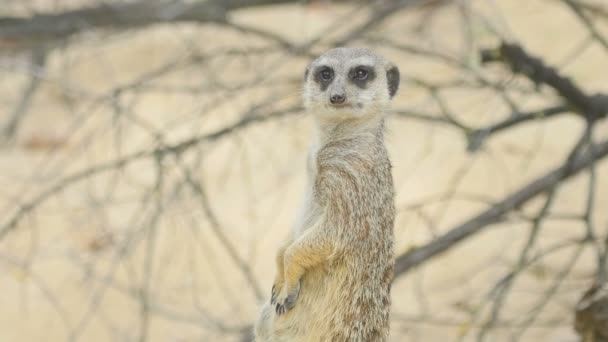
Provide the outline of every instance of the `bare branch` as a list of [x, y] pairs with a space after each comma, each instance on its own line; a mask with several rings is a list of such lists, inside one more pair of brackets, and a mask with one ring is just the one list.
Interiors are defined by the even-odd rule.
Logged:
[[4, 141], [7, 142], [14, 138], [18, 130], [20, 124], [28, 112], [34, 96], [38, 89], [40, 84], [40, 70], [44, 69], [47, 53], [42, 49], [36, 49], [32, 51], [31, 60], [32, 68], [36, 70], [32, 73], [28, 82], [23, 91], [21, 98], [0, 132], [0, 142]]
[[45, 45], [69, 38], [76, 34], [95, 29], [133, 29], [161, 23], [179, 22], [217, 23], [226, 21], [228, 11], [255, 6], [292, 2], [287, 0], [231, 0], [227, 1], [209, 0], [203, 0], [191, 2], [185, 1], [157, 0], [140, 0], [140, 1], [120, 3], [102, 3], [95, 7], [83, 8], [55, 14], [38, 14], [30, 18], [0, 18], [0, 47], [5, 49], [14, 50], [28, 48], [39, 45]]
[[[589, 4], [582, 4], [576, 1], [570, 0], [562, 0], [579, 18], [582, 23], [586, 26], [588, 30], [591, 34], [593, 38], [603, 46], [606, 51], [608, 51], [608, 39], [602, 35], [594, 23], [583, 10], [586, 6], [588, 9], [598, 11], [601, 13], [601, 7], [597, 6], [593, 6], [589, 7]], [[606, 15], [606, 11], [602, 14]]]
[[11, 230], [15, 228], [22, 218], [53, 195], [78, 182], [100, 173], [123, 168], [127, 165], [144, 158], [150, 158], [158, 155], [171, 154], [179, 154], [187, 150], [204, 142], [214, 141], [235, 131], [248, 126], [253, 123], [267, 120], [298, 112], [301, 107], [295, 107], [261, 116], [252, 113], [236, 123], [212, 133], [193, 137], [174, 145], [162, 146], [149, 150], [142, 150], [112, 161], [85, 169], [67, 176], [48, 188], [42, 191], [31, 200], [21, 205], [14, 215], [10, 216], [0, 227], [0, 240], [6, 236]]
[[510, 115], [507, 119], [485, 127], [473, 130], [467, 133], [468, 142], [467, 149], [470, 152], [476, 152], [487, 138], [494, 134], [514, 127], [521, 124], [536, 120], [544, 120], [555, 117], [561, 114], [566, 113], [570, 110], [567, 106], [557, 105], [540, 110], [523, 113], [517, 113]]
[[522, 187], [495, 205], [461, 224], [451, 229], [445, 234], [423, 246], [412, 250], [398, 257], [396, 262], [395, 271], [396, 277], [404, 274], [423, 263], [445, 252], [491, 225], [499, 221], [511, 211], [525, 204], [537, 196], [552, 189], [555, 185], [568, 179], [608, 155], [608, 140], [593, 146], [594, 154], [584, 153], [577, 155], [570, 164], [566, 164], [548, 172], [540, 177]]
[[593, 96], [589, 96], [578, 86], [571, 80], [559, 74], [557, 70], [546, 65], [541, 59], [531, 56], [523, 49], [519, 45], [506, 43], [502, 43], [499, 48], [491, 50], [481, 50], [482, 62], [486, 63], [490, 62], [499, 61], [503, 62], [509, 66], [514, 73], [522, 73], [533, 82], [538, 85], [546, 84], [556, 90], [568, 103], [572, 105], [577, 112], [592, 121], [605, 117], [608, 113], [608, 95], [600, 94]]

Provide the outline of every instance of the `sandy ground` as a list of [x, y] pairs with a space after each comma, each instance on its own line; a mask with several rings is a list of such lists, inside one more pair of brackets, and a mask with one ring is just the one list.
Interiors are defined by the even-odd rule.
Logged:
[[[183, 163], [195, 166], [194, 180], [202, 182], [216, 220], [209, 219], [192, 190], [179, 188], [184, 172], [171, 157], [157, 164], [152, 157], [130, 163], [120, 171], [104, 172], [57, 192], [18, 224], [0, 246], [0, 341], [237, 341], [239, 329], [254, 321], [260, 300], [264, 300], [274, 275], [273, 254], [294, 219], [304, 181], [304, 159], [311, 127], [310, 119], [302, 114], [253, 125], [215, 142], [201, 145], [183, 155]], [[164, 143], [178, 142], [190, 136], [212, 132], [238, 120], [239, 114], [264, 99], [274, 97], [287, 105], [299, 102], [298, 82], [307, 59], [300, 58], [272, 67], [286, 57], [277, 53], [263, 59], [210, 60], [198, 69], [185, 67], [153, 84], [165, 86], [135, 96], [127, 92], [111, 101], [111, 88], [129, 83], [196, 47], [202, 51], [242, 44], [242, 34], [222, 28], [181, 25], [107, 36], [91, 35], [72, 48], [53, 54], [38, 95], [13, 147], [0, 150], [0, 211], [7, 217], [16, 211], [15, 203], [32, 198], [70, 174], [156, 145], [154, 132], [164, 132]], [[395, 229], [398, 253], [420, 245], [486, 207], [487, 200], [497, 200], [560, 163], [584, 127], [576, 117], [566, 116], [541, 124], [534, 123], [490, 139], [482, 152], [467, 155], [464, 135], [455, 129], [392, 117], [388, 121], [387, 143], [393, 160], [399, 213]], [[474, 341], [481, 320], [471, 324], [471, 312], [488, 313], [485, 297], [492, 285], [512, 267], [528, 235], [529, 225], [514, 216], [426, 264], [423, 268], [398, 279], [395, 284], [391, 341]], [[501, 1], [482, 3], [477, 10], [551, 64], [564, 65], [562, 70], [591, 92], [607, 91], [606, 51], [595, 45], [578, 49], [586, 31], [558, 1]], [[594, 259], [590, 249], [585, 250], [533, 327], [522, 337], [522, 341], [576, 341], [571, 328], [572, 309], [594, 272]], [[235, 13], [238, 22], [272, 30], [293, 41], [306, 41], [351, 10], [343, 6], [284, 6]], [[517, 280], [506, 302], [503, 317], [513, 322], [529, 313], [573, 254], [574, 247], [544, 258]], [[451, 80], [458, 72], [422, 57], [407, 57], [387, 49], [382, 51], [399, 65], [404, 80], [394, 108], [414, 108], [428, 113], [435, 109], [425, 92], [413, 86], [414, 79]], [[455, 90], [444, 93], [447, 103], [466, 123], [478, 126], [501, 119], [508, 110], [489, 90]], [[583, 212], [588, 179], [583, 173], [560, 188], [551, 212], [574, 214]], [[433, 17], [430, 33], [437, 45], [457, 48], [461, 43], [462, 32], [455, 10], [446, 10]], [[585, 233], [583, 224], [565, 218], [546, 221], [538, 245], [539, 250]], [[605, 235], [608, 222], [608, 163], [597, 166], [595, 223], [599, 232]], [[28, 75], [22, 69], [3, 67], [0, 82], [0, 100], [12, 108]], [[409, 30], [420, 13], [408, 13], [389, 19], [381, 33], [388, 36], [403, 32], [403, 41], [419, 42]], [[260, 68], [272, 73], [260, 88], [243, 90], [238, 96], [218, 88], [250, 81]], [[516, 326], [496, 330], [491, 341], [510, 341]], [[284, 77], [296, 80], [291, 89], [273, 89], [271, 80]], [[171, 91], [170, 87], [196, 86], [212, 84], [196, 94]], [[229, 249], [251, 269], [256, 286], [244, 275]], [[548, 101], [538, 98], [522, 99], [522, 108], [537, 108]], [[479, 44], [494, 43], [489, 33], [475, 26]], [[608, 125], [602, 124], [595, 133], [597, 139], [608, 137]], [[459, 195], [449, 202], [437, 200], [450, 189]], [[542, 203], [538, 200], [521, 210], [533, 215]], [[568, 63], [569, 56], [580, 49], [581, 56]], [[127, 109], [118, 119], [114, 110], [118, 107]], [[254, 37], [247, 37], [249, 45], [262, 44]], [[158, 186], [159, 164], [165, 174]], [[419, 211], [411, 209], [423, 201], [426, 205]], [[501, 68], [490, 68], [489, 73], [502, 74]], [[351, 25], [364, 17], [355, 15]], [[427, 217], [436, 222], [430, 229]]]

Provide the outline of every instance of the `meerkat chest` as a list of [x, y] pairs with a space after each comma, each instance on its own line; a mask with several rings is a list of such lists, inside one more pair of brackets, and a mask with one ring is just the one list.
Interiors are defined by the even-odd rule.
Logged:
[[307, 165], [307, 170], [308, 186], [311, 187], [315, 180], [318, 172], [317, 167], [317, 158], [320, 148], [319, 143], [314, 143], [310, 148], [308, 152], [306, 167]]
[[317, 145], [313, 145], [309, 150], [307, 157], [306, 167], [307, 171], [307, 179], [306, 186], [300, 207], [300, 211], [294, 226], [294, 234], [296, 237], [302, 235], [316, 220], [320, 214], [320, 211], [318, 205], [314, 200], [314, 191], [313, 187], [317, 176], [317, 165], [316, 160], [319, 148]]

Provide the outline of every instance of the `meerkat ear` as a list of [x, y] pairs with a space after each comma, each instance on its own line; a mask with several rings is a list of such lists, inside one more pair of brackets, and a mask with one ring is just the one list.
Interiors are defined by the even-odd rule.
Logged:
[[390, 63], [387, 67], [387, 71], [386, 78], [387, 78], [389, 94], [391, 98], [396, 94], [399, 87], [400, 79], [400, 74], [398, 68], [394, 64]]
[[310, 66], [311, 65], [308, 65], [305, 70], [304, 77], [304, 81], [307, 81], [307, 78], [309, 74]]

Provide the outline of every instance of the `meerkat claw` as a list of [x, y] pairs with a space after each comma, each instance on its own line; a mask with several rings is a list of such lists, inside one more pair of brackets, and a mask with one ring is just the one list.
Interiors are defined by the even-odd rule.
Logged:
[[[300, 282], [298, 281], [295, 288], [290, 292], [286, 295], [284, 299], [278, 301], [276, 305], [275, 311], [278, 316], [284, 315], [286, 312], [294, 307], [300, 291]], [[274, 301], [277, 301], [276, 297]]]
[[275, 303], [276, 305], [277, 294], [276, 290], [276, 286], [274, 285], [273, 285], [271, 290], [271, 294], [270, 303], [274, 305]]
[[276, 308], [275, 310], [277, 315], [280, 316], [284, 315], [288, 310], [292, 309], [295, 305], [295, 300], [290, 300], [290, 297], [288, 297], [281, 303], [276, 304]]

